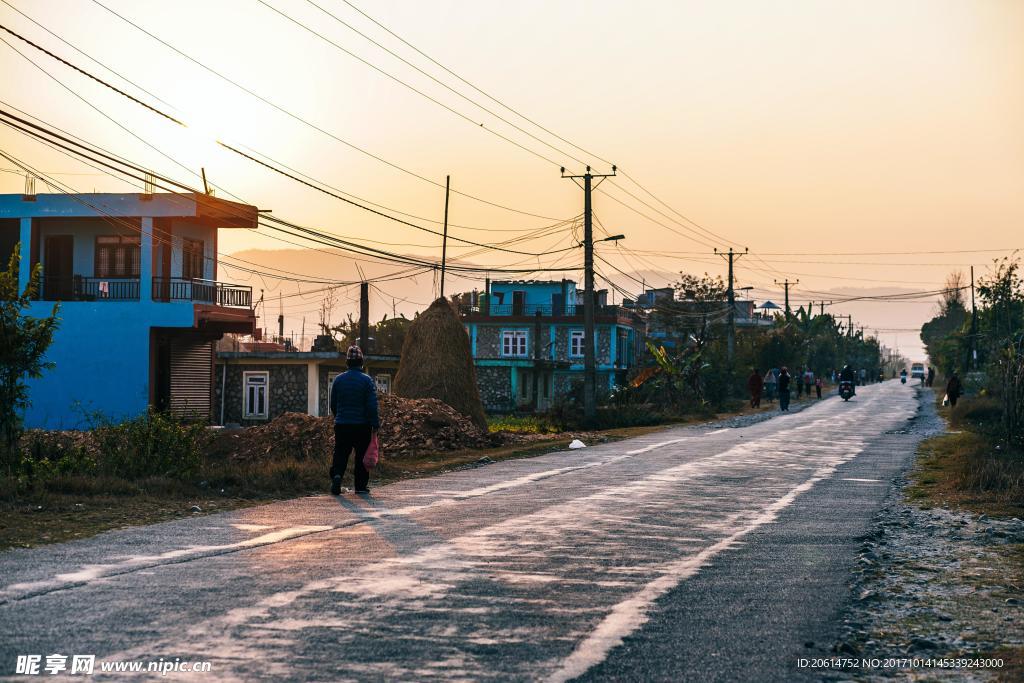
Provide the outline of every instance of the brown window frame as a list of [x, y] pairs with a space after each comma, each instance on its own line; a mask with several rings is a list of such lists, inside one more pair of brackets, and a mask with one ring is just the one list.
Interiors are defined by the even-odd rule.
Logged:
[[[141, 265], [141, 238], [137, 236], [123, 235], [100, 235], [95, 237], [94, 268], [94, 277], [116, 279], [136, 279], [140, 277]], [[104, 262], [104, 253], [108, 254]]]
[[[183, 238], [182, 243], [182, 279], [189, 280], [200, 279], [204, 279], [205, 271], [205, 244], [203, 240], [187, 238]], [[198, 268], [198, 274], [195, 272]]]

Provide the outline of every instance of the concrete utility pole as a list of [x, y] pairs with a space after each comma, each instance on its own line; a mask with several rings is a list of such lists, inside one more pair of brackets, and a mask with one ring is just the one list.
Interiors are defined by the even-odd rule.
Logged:
[[971, 266], [971, 320], [970, 343], [970, 355], [969, 363], [972, 370], [976, 370], [976, 351], [977, 317], [975, 301], [975, 291], [974, 268], [975, 267]]
[[440, 298], [444, 299], [445, 293], [446, 255], [448, 220], [449, 199], [450, 189], [450, 174], [446, 178], [446, 191], [445, 198], [444, 221], [443, 235], [442, 256], [440, 286]]
[[584, 266], [585, 272], [584, 307], [584, 418], [586, 423], [592, 424], [596, 415], [595, 304], [594, 285], [592, 199], [593, 179], [598, 178], [600, 183], [604, 178], [616, 176], [616, 166], [612, 165], [612, 174], [592, 175], [590, 166], [586, 166], [586, 173], [582, 175], [566, 175], [564, 166], [561, 170], [561, 177], [573, 179], [575, 183], [579, 179], [583, 179], [584, 201]]
[[799, 284], [799, 280], [791, 282], [786, 278], [783, 283], [780, 283], [776, 280], [773, 282], [777, 285], [782, 284], [784, 287], [785, 295], [785, 315], [787, 320], [790, 318], [791, 314], [789, 299], [789, 292], [790, 286]]
[[362, 282], [360, 285], [360, 309], [359, 332], [360, 336], [358, 345], [365, 355], [369, 353], [369, 282]]
[[819, 301], [820, 309], [820, 315], [824, 317], [824, 309], [826, 305], [832, 305], [833, 301], [824, 302], [826, 301], [821, 301], [820, 303]]
[[734, 261], [739, 259], [749, 251], [747, 248], [743, 253], [735, 253], [730, 246], [728, 253], [719, 253], [716, 247], [715, 253], [727, 260], [728, 264], [728, 282], [727, 291], [728, 313], [728, 330], [727, 345], [728, 361], [731, 367], [734, 360], [735, 350], [735, 302], [734, 279]]

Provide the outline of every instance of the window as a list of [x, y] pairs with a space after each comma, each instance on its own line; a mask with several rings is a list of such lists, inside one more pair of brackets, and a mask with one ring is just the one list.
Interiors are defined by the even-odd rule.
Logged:
[[269, 372], [263, 371], [261, 372], [243, 372], [243, 419], [268, 419], [268, 411]]
[[527, 357], [527, 339], [528, 333], [524, 330], [507, 330], [502, 332], [502, 355], [510, 357]]
[[95, 263], [95, 277], [122, 278], [138, 278], [140, 271], [140, 238], [136, 236], [118, 236], [98, 236], [96, 240]]
[[583, 357], [584, 353], [584, 330], [573, 330], [570, 332], [569, 347], [569, 353], [570, 357]]
[[182, 270], [182, 279], [202, 279], [204, 276], [204, 241], [184, 238], [182, 249], [183, 253]]
[[378, 392], [380, 393], [389, 394], [391, 389], [391, 375], [386, 373], [381, 374], [377, 374], [374, 378]]

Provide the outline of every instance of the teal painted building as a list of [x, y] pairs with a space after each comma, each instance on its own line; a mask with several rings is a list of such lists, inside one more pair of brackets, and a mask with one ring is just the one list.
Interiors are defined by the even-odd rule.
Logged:
[[[462, 305], [460, 314], [469, 335], [482, 400], [486, 409], [495, 412], [519, 410], [545, 411], [557, 396], [571, 392], [575, 384], [583, 381], [584, 330], [582, 293], [571, 280], [555, 281], [494, 281], [474, 304]], [[607, 304], [607, 291], [595, 292], [595, 347], [598, 391], [610, 390], [624, 381], [626, 373], [636, 364], [647, 323], [637, 309]]]
[[18, 276], [23, 289], [35, 264], [42, 267], [41, 288], [28, 314], [43, 317], [59, 302], [59, 327], [46, 358], [56, 366], [29, 384], [31, 405], [24, 416], [28, 427], [70, 429], [88, 426], [88, 414], [99, 413], [112, 420], [140, 414], [150, 406], [205, 420], [213, 415], [214, 343], [228, 332], [251, 334], [255, 328], [251, 288], [218, 282], [218, 230], [257, 228], [257, 208], [196, 194], [80, 194], [0, 195], [0, 256], [6, 269], [9, 254], [20, 244]]

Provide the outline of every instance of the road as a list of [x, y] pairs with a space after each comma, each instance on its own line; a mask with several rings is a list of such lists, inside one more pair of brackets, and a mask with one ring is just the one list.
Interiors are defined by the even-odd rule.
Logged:
[[813, 676], [796, 668], [798, 657], [825, 653], [847, 599], [859, 540], [898, 474], [909, 464], [919, 435], [905, 429], [919, 407], [914, 388], [890, 382], [863, 388], [849, 404], [832, 397], [805, 410], [738, 428], [676, 428], [629, 440], [377, 487], [370, 498], [317, 496], [226, 513], [107, 533], [91, 539], [0, 554], [0, 675], [10, 675], [18, 654], [95, 654], [99, 660], [210, 660], [213, 673], [190, 678], [210, 680], [288, 679], [293, 680], [793, 680]]

